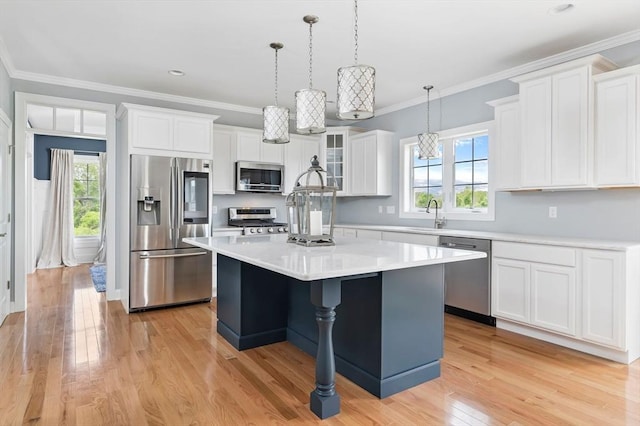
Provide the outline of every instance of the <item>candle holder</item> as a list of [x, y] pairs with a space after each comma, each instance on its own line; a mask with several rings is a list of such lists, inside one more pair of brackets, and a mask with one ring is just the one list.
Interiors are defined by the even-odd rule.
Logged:
[[311, 168], [299, 175], [292, 192], [288, 196], [286, 202], [287, 208], [289, 233], [288, 242], [294, 243], [305, 246], [320, 246], [335, 245], [333, 238], [335, 203], [336, 205], [336, 189], [334, 176], [325, 171], [319, 164], [318, 158], [315, 154], [311, 159]]

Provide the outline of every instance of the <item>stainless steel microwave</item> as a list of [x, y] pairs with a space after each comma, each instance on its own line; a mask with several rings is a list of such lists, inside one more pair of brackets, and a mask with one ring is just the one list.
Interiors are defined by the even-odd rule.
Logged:
[[282, 193], [283, 189], [284, 166], [279, 164], [267, 163], [261, 163], [242, 161], [236, 162], [236, 191], [253, 192], [265, 192]]

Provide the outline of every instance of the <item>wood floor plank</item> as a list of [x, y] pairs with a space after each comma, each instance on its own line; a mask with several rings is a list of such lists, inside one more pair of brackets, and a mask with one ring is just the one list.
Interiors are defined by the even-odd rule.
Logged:
[[40, 424], [47, 425], [251, 425], [513, 425], [640, 425], [640, 362], [626, 366], [449, 315], [445, 315], [445, 338], [441, 377], [380, 401], [339, 374], [335, 381], [342, 400], [341, 414], [322, 421], [309, 411], [309, 393], [314, 389], [315, 360], [286, 341], [238, 353], [216, 331], [216, 302], [126, 315], [119, 302], [106, 302], [104, 293], [94, 292], [87, 266], [39, 271], [28, 278], [28, 313], [11, 314], [0, 329], [0, 387], [6, 392], [0, 392], [0, 425]]

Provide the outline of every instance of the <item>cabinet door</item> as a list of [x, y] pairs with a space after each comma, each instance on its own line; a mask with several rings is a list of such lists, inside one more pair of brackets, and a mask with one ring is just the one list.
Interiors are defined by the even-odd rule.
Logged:
[[349, 155], [350, 161], [349, 165], [350, 179], [350, 195], [377, 195], [377, 144], [376, 135], [369, 135], [361, 137], [352, 137], [349, 141]]
[[292, 135], [290, 142], [284, 146], [284, 192], [288, 193], [292, 191], [296, 182], [297, 177], [311, 166], [311, 158], [316, 154], [320, 159], [320, 137], [308, 137]]
[[551, 174], [552, 186], [563, 186], [586, 185], [588, 181], [587, 169], [588, 163], [588, 144], [587, 140], [588, 118], [588, 95], [589, 73], [586, 67], [557, 74], [552, 77], [552, 105], [551, 164], [552, 170]]
[[499, 318], [503, 318], [528, 323], [530, 316], [530, 263], [500, 258], [494, 258], [492, 265], [492, 315]]
[[338, 194], [343, 195], [348, 193], [346, 174], [346, 156], [347, 158], [346, 148], [347, 132], [330, 133], [328, 132], [324, 134], [324, 162], [326, 166], [325, 169], [335, 177], [335, 184], [338, 189]]
[[531, 323], [540, 327], [573, 336], [576, 336], [576, 285], [575, 268], [533, 263], [531, 267]]
[[173, 134], [173, 116], [156, 112], [140, 111], [132, 111], [131, 115], [132, 137], [131, 146], [139, 148], [144, 148], [168, 150], [174, 149], [172, 140]]
[[638, 92], [638, 77], [634, 75], [628, 75], [623, 77], [595, 83], [595, 185], [620, 185], [639, 184], [636, 164], [638, 160], [637, 148], [638, 142], [638, 126], [640, 119]]
[[262, 163], [272, 163], [283, 164], [283, 148], [282, 144], [272, 144], [262, 142], [262, 133], [258, 131], [238, 131], [236, 136], [237, 140], [237, 161], [250, 161]]
[[624, 336], [624, 318], [626, 318], [624, 276], [624, 253], [595, 250], [583, 250], [582, 262], [582, 338], [594, 342], [607, 345], [626, 350], [626, 344]]
[[522, 186], [536, 188], [549, 186], [551, 182], [550, 156], [551, 142], [551, 91], [552, 85], [551, 76], [539, 79], [520, 83], [521, 137], [521, 178]]
[[237, 161], [246, 161], [261, 162], [261, 144], [264, 144], [261, 140], [261, 134], [258, 132], [252, 132], [238, 131], [236, 135], [237, 141]]
[[520, 143], [520, 113], [518, 101], [512, 103], [498, 106], [495, 109], [497, 149], [493, 150], [496, 155], [496, 187], [498, 190], [503, 189], [512, 189], [520, 187], [521, 174]]
[[276, 144], [264, 143], [260, 141], [261, 147], [260, 157], [260, 161], [266, 163], [272, 163], [283, 164], [283, 144]]
[[174, 133], [173, 150], [180, 151], [207, 154], [211, 154], [212, 146], [212, 121], [207, 119], [199, 118], [181, 117], [179, 116], [175, 118], [174, 127]]
[[236, 151], [235, 140], [235, 135], [233, 131], [219, 130], [213, 130], [213, 168], [212, 172], [213, 180], [213, 192], [216, 194], [233, 194], [235, 191], [235, 155]]

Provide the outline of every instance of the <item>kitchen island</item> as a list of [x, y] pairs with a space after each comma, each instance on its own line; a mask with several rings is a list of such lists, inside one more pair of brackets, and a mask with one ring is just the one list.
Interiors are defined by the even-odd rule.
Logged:
[[309, 354], [316, 356], [316, 386], [310, 397], [310, 408], [319, 418], [327, 418], [340, 412], [340, 400], [335, 388], [335, 370], [381, 399], [439, 376], [443, 345], [443, 309], [444, 305], [443, 264], [486, 257], [484, 253], [386, 241], [365, 240], [346, 237], [336, 239], [336, 246], [304, 247], [286, 242], [286, 235], [184, 238], [185, 242], [218, 253], [217, 331], [238, 350], [242, 350], [287, 340]]

